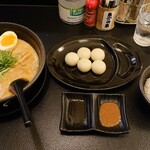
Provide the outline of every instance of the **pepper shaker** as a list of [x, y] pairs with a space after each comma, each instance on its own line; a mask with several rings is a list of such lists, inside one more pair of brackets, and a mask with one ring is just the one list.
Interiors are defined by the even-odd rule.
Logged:
[[116, 20], [120, 22], [125, 22], [126, 21], [126, 17], [130, 7], [132, 0], [121, 0], [119, 6], [118, 14], [117, 15]]
[[130, 23], [136, 23], [137, 17], [139, 13], [139, 10], [141, 6], [144, 2], [143, 0], [133, 0], [130, 7], [127, 17], [127, 21]]

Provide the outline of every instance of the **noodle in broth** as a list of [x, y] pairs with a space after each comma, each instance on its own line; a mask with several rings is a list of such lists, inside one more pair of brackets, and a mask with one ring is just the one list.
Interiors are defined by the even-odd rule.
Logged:
[[29, 81], [29, 82], [34, 78], [37, 73], [39, 66], [39, 59], [37, 54], [33, 47], [30, 44], [23, 40], [19, 39], [18, 38], [18, 42], [16, 48], [13, 50], [12, 55], [15, 57], [17, 57], [17, 61], [13, 67], [11, 68], [9, 68], [7, 72], [0, 76], [0, 100], [8, 97], [12, 95], [14, 94], [10, 91], [9, 90], [9, 86], [11, 82], [19, 78], [23, 78]]

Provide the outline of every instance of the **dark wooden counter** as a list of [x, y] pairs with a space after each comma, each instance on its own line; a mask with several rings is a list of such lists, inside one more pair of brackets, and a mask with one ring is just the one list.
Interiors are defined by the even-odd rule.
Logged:
[[[76, 134], [72, 135], [61, 134], [59, 127], [61, 112], [61, 96], [62, 92], [67, 91], [75, 91], [75, 89], [71, 89], [58, 82], [48, 73], [47, 78], [48, 79], [45, 85], [45, 90], [42, 97], [40, 97], [40, 102], [32, 108], [32, 114], [34, 119], [35, 125], [30, 128], [25, 128], [21, 116], [17, 117], [8, 117], [5, 121], [1, 118], [0, 125], [0, 150], [69, 150], [99, 150], [119, 150], [117, 149], [126, 150], [146, 150], [150, 149], [149, 135], [150, 127], [150, 108], [146, 105], [141, 96], [138, 83], [139, 77], [136, 78], [136, 79], [124, 86], [113, 90], [109, 90], [108, 93], [122, 93], [126, 95], [126, 104], [128, 119], [130, 127], [130, 133], [128, 134], [117, 136], [112, 136], [92, 133], [88, 134]], [[64, 24], [59, 18], [58, 11], [58, 7], [38, 6], [8, 6], [0, 5], [0, 22], [6, 21], [9, 22], [13, 22], [24, 25], [34, 31], [41, 39], [45, 47], [47, 53], [49, 52], [50, 48], [58, 42], [67, 38], [74, 36], [90, 34], [103, 35], [107, 35], [119, 38], [131, 45], [135, 48], [141, 58], [143, 65], [143, 69], [150, 64], [150, 48], [143, 48], [135, 44], [132, 37], [134, 32], [135, 26], [133, 25], [123, 25], [117, 24], [113, 30], [105, 32], [102, 32], [95, 29], [90, 30], [85, 28], [83, 24], [72, 26]]]

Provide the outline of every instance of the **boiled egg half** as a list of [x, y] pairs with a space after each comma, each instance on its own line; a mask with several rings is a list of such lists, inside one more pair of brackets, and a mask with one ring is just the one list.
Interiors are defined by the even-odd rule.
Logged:
[[16, 47], [18, 39], [18, 38], [15, 32], [11, 31], [7, 31], [3, 33], [0, 37], [0, 50], [4, 51], [7, 50], [12, 50]]

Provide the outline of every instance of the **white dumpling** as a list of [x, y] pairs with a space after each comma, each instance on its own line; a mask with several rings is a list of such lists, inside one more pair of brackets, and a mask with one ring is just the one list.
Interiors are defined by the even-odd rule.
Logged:
[[89, 71], [91, 68], [91, 64], [92, 64], [90, 60], [86, 58], [83, 58], [79, 60], [77, 64], [77, 68], [82, 72], [84, 72], [84, 73]]
[[82, 47], [78, 49], [77, 53], [80, 59], [83, 58], [87, 58], [88, 60], [91, 56], [91, 52], [89, 48], [86, 47]]
[[76, 66], [78, 61], [79, 61], [79, 56], [74, 52], [70, 52], [66, 54], [65, 59], [66, 64], [70, 66]]
[[104, 50], [103, 50], [100, 48], [94, 48], [91, 53], [91, 58], [93, 61], [98, 60], [104, 60], [105, 56], [105, 54]]
[[94, 73], [99, 75], [104, 73], [106, 70], [106, 65], [104, 61], [100, 60], [95, 60], [92, 64], [92, 70]]

